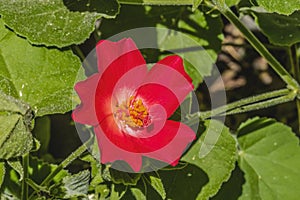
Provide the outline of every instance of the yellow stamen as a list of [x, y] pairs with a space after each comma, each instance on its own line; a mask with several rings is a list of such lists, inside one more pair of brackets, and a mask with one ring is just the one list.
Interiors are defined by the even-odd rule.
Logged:
[[134, 96], [131, 96], [128, 100], [121, 104], [116, 106], [117, 109], [115, 113], [115, 117], [119, 120], [120, 120], [127, 125], [133, 128], [141, 128], [149, 125], [150, 121], [151, 121], [150, 118], [149, 114], [148, 109], [143, 102], [143, 100]]

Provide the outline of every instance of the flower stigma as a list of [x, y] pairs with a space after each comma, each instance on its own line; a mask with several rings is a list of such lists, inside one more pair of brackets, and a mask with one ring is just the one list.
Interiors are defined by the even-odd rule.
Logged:
[[140, 129], [148, 126], [151, 122], [151, 118], [147, 107], [144, 103], [143, 100], [134, 96], [130, 96], [130, 98], [120, 104], [116, 104], [116, 109], [114, 113], [114, 116], [118, 123], [120, 128], [126, 130], [127, 130], [128, 127], [132, 129]]

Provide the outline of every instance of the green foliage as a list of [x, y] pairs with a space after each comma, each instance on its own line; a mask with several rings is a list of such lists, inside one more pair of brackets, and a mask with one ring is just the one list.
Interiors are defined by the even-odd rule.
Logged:
[[140, 189], [136, 188], [131, 188], [131, 191], [133, 195], [135, 198], [135, 199], [140, 200], [146, 200], [146, 196], [144, 195]]
[[298, 182], [300, 178], [300, 174], [298, 167], [300, 164], [300, 154], [299, 141], [289, 127], [270, 119], [262, 118], [254, 118], [247, 121], [241, 125], [238, 131], [238, 134], [245, 135], [238, 139], [240, 145], [239, 158], [239, 164], [245, 175], [246, 182], [243, 187], [243, 193], [240, 199], [244, 200], [248, 200], [260, 199], [264, 200], [283, 199], [297, 199], [299, 196], [300, 186]]
[[[176, 200], [185, 199], [197, 199], [198, 196], [199, 198], [199, 194], [203, 188], [204, 185], [208, 183], [208, 178], [206, 174], [203, 170], [198, 167], [194, 165], [184, 164], [186, 165], [181, 166], [181, 168], [172, 170], [165, 170], [167, 171], [161, 170], [159, 174], [162, 180], [166, 193], [166, 199], [172, 199]], [[149, 199], [151, 199], [150, 196]]]
[[119, 12], [120, 6], [118, 2], [119, 1], [113, 0], [79, 0], [75, 1], [71, 0], [63, 0], [64, 4], [70, 11], [74, 11], [74, 12], [78, 11], [80, 12], [84, 12], [88, 11], [89, 12], [95, 12], [101, 14], [103, 17], [108, 18], [115, 18], [115, 17]]
[[300, 9], [300, 1], [288, 0], [280, 1], [282, 0], [257, 0], [257, 3], [265, 9], [270, 12], [276, 12], [280, 14], [289, 15], [296, 11]]
[[[196, 10], [193, 12], [189, 9], [178, 9], [178, 13], [171, 15], [166, 15], [166, 19], [160, 24], [158, 24], [158, 36], [157, 40], [159, 49], [166, 51], [171, 51], [172, 53], [176, 53], [185, 59], [185, 68], [187, 72], [193, 80], [193, 83], [196, 89], [205, 76], [210, 76], [214, 64], [221, 47], [222, 35], [222, 25], [220, 16], [212, 16], [205, 14], [205, 11]], [[173, 24], [169, 22], [175, 17], [179, 17], [179, 20]], [[159, 29], [161, 28], [169, 28], [167, 29]]]
[[192, 6], [193, 10], [194, 12], [199, 6], [202, 2], [204, 0], [194, 0], [193, 3], [193, 8]]
[[19, 181], [22, 181], [24, 177], [24, 171], [21, 161], [19, 159], [15, 159], [13, 160], [8, 160], [7, 163], [11, 168], [17, 172], [20, 178], [19, 177]]
[[158, 193], [159, 193], [162, 199], [166, 199], [166, 194], [164, 186], [162, 182], [162, 181], [159, 176], [152, 174], [154, 175], [149, 175], [150, 183], [154, 190]]
[[201, 191], [197, 197], [197, 199], [207, 199], [215, 195], [221, 186], [223, 182], [227, 181], [230, 177], [231, 173], [235, 166], [235, 162], [237, 158], [236, 151], [236, 141], [230, 133], [229, 129], [219, 122], [214, 120], [205, 122], [206, 131], [202, 134], [200, 138], [191, 148], [188, 153], [181, 159], [202, 169], [208, 175], [209, 181], [201, 190]]
[[[39, 159], [35, 157], [30, 157], [29, 172], [29, 178], [35, 182], [36, 183], [41, 184], [42, 182], [48, 175], [49, 174], [54, 171], [58, 168], [58, 165], [49, 163]], [[51, 181], [52, 184], [56, 184], [60, 182], [64, 177], [69, 175], [68, 171], [66, 170], [60, 170], [59, 172]]]
[[141, 174], [137, 173], [129, 173], [116, 170], [112, 168], [109, 168], [111, 178], [114, 183], [121, 184], [119, 183], [126, 185], [136, 185], [141, 176]]
[[3, 183], [6, 171], [5, 167], [5, 163], [3, 161], [1, 162], [0, 163], [0, 188], [1, 190], [2, 183]]
[[13, 97], [3, 94], [0, 89], [0, 159], [8, 159], [16, 157], [23, 155], [27, 153], [32, 149], [33, 145], [33, 139], [31, 133], [30, 134], [32, 115], [29, 106], [25, 103]]
[[43, 47], [31, 46], [25, 39], [18, 37], [12, 32], [5, 28], [1, 18], [0, 20], [0, 61], [1, 65], [0, 72], [0, 88], [10, 95], [22, 100], [31, 106], [37, 116], [42, 116], [47, 114], [60, 113], [66, 112], [72, 109], [72, 103], [71, 99], [72, 95], [73, 87], [78, 70], [80, 66], [80, 60], [69, 50], [59, 50], [54, 48], [50, 49]]
[[[36, 0], [25, 1], [21, 0], [14, 1], [4, 0], [0, 4], [0, 13], [5, 23], [18, 34], [27, 38], [31, 43], [41, 45], [63, 47], [75, 44], [79, 44], [86, 40], [94, 29], [94, 24], [96, 20], [100, 18], [103, 14], [99, 13], [81, 12], [72, 12], [67, 9], [61, 0], [52, 0], [47, 2]], [[116, 15], [118, 8], [116, 2], [112, 1], [111, 2], [112, 7], [107, 8], [117, 10], [113, 13], [104, 10], [103, 9], [104, 16], [109, 16], [109, 14]]]
[[238, 5], [238, 3], [242, 0], [225, 0], [227, 6], [231, 6]]
[[194, 2], [194, 0], [117, 0], [121, 3], [129, 4], [146, 5], [192, 5]]
[[300, 35], [296, 33], [299, 32], [300, 20], [300, 11], [297, 11], [292, 14], [288, 16], [282, 15], [275, 13], [258, 12], [254, 10], [249, 11], [255, 16], [257, 24], [258, 24], [264, 34], [267, 36], [271, 43], [282, 46], [290, 46], [299, 42], [300, 42]]
[[51, 122], [49, 117], [48, 116], [44, 116], [42, 117], [36, 118], [35, 122], [35, 126], [33, 130], [33, 133], [36, 139], [40, 142], [39, 155], [46, 155], [48, 151], [49, 147], [50, 139], [51, 135]]
[[[238, 196], [243, 188], [240, 200], [298, 199], [300, 174], [298, 168], [300, 164], [299, 140], [288, 126], [266, 118], [254, 118], [243, 123], [238, 130], [238, 140], [222, 123], [211, 118], [230, 110], [232, 115], [237, 108], [239, 112], [245, 112], [255, 108], [263, 108], [287, 101], [292, 101], [299, 93], [299, 85], [296, 80], [300, 80], [299, 63], [299, 17], [300, 2], [291, 0], [259, 0], [255, 2], [235, 0], [216, 0], [212, 1], [192, 0], [53, 0], [46, 1], [36, 0], [1, 0], [0, 5], [0, 192], [1, 199], [84, 199], [91, 198], [103, 200], [136, 199], [171, 199], [175, 200], [188, 199], [211, 199], [220, 191], [217, 199], [232, 199], [232, 194], [225, 183], [232, 176], [230, 182], [235, 190], [234, 197]], [[61, 122], [52, 123], [57, 116], [52, 114], [70, 112], [80, 101], [73, 90], [74, 83], [85, 79], [85, 74], [89, 75], [95, 72], [84, 64], [84, 68], [80, 68], [81, 62], [76, 55], [83, 59], [98, 41], [130, 29], [141, 27], [152, 27], [158, 31], [152, 35], [142, 36], [145, 41], [149, 39], [157, 45], [159, 49], [143, 49], [142, 54], [150, 64], [171, 53], [183, 56], [185, 69], [192, 79], [195, 87], [195, 95], [202, 103], [195, 105], [190, 94], [170, 119], [177, 121], [183, 120], [191, 125], [201, 117], [198, 139], [191, 144], [176, 167], [169, 166], [154, 172], [132, 174], [115, 170], [114, 163], [106, 165], [99, 162], [101, 155], [96, 138], [87, 153], [85, 144], [75, 150], [71, 155], [61, 162], [61, 157], [53, 154], [53, 149], [68, 149], [64, 146], [57, 146], [57, 139], [53, 133], [56, 129], [66, 131]], [[230, 52], [242, 48], [244, 44], [232, 44], [237, 38], [226, 31], [226, 41], [223, 37], [223, 23], [227, 24], [220, 13], [238, 28], [252, 46], [268, 61], [270, 65], [287, 84], [284, 94], [276, 95], [271, 92], [249, 98], [203, 113], [192, 113], [193, 107], [209, 108], [206, 97], [205, 87], [202, 81], [212, 75], [214, 65], [222, 48], [222, 42], [227, 42], [220, 60], [222, 77], [226, 79], [227, 68], [248, 77], [248, 73], [232, 69], [231, 60], [223, 60], [222, 56], [230, 57]], [[281, 65], [287, 60], [277, 61], [278, 53], [271, 54], [259, 40], [236, 16], [249, 13], [254, 16], [261, 32], [268, 37], [269, 41], [282, 51], [289, 51], [288, 66]], [[69, 113], [66, 124], [75, 132]], [[236, 63], [247, 66], [241, 58], [233, 56]], [[235, 9], [235, 14], [228, 7], [244, 5], [243, 9]], [[81, 126], [88, 134], [93, 132], [90, 126]], [[247, 47], [246, 59], [253, 59], [248, 53], [252, 49]], [[291, 125], [289, 117], [279, 116]], [[298, 98], [297, 109], [300, 117], [300, 102]], [[58, 164], [50, 164], [44, 161], [50, 160]], [[72, 144], [73, 138], [64, 137]], [[242, 175], [241, 169], [244, 173], [245, 180], [241, 179]], [[183, 111], [186, 116], [181, 116], [179, 111]], [[243, 96], [239, 93], [234, 98]], [[238, 173], [240, 180], [235, 179]], [[259, 7], [251, 7], [254, 3]], [[230, 129], [237, 125], [231, 124]], [[235, 165], [237, 158], [239, 166]], [[124, 4], [135, 4], [130, 6]]]
[[27, 124], [25, 123], [24, 118], [24, 117], [18, 114], [11, 114], [7, 115], [0, 115], [0, 131], [1, 129], [0, 136], [0, 159], [7, 159], [14, 158], [20, 156], [21, 156], [27, 153], [32, 149], [33, 145], [33, 140], [32, 135]]
[[82, 171], [77, 174], [64, 177], [60, 183], [51, 187], [50, 190], [50, 194], [56, 197], [57, 198], [61, 198], [65, 199], [77, 197], [85, 197], [88, 191], [89, 182], [89, 178], [90, 174], [88, 170], [84, 170], [86, 171]]

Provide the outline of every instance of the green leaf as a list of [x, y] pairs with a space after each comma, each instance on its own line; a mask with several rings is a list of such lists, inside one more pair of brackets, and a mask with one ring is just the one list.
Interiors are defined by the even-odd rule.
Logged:
[[300, 173], [299, 169], [300, 163], [300, 155], [299, 140], [292, 131], [290, 127], [271, 119], [263, 118], [254, 118], [243, 123], [238, 130], [238, 134], [245, 135], [237, 139], [240, 145], [239, 158], [239, 166], [244, 171], [246, 182], [243, 187], [243, 193], [240, 199], [243, 200], [256, 200], [293, 199], [298, 199], [300, 194], [300, 187], [299, 183], [300, 177]]
[[104, 185], [97, 185], [95, 188], [95, 195], [98, 195], [94, 197], [96, 198], [94, 199], [104, 200], [108, 199], [106, 197], [109, 195], [110, 191], [108, 188], [108, 186], [103, 184]]
[[[50, 164], [39, 159], [34, 157], [30, 157], [30, 166], [28, 170], [30, 175], [29, 178], [33, 180], [35, 183], [39, 184], [52, 172], [58, 167], [58, 165], [52, 164]], [[69, 174], [66, 170], [63, 169], [53, 178], [52, 182], [54, 183], [58, 183], [65, 177], [69, 175]]]
[[49, 193], [49, 191], [48, 191], [46, 186], [41, 186], [36, 183], [32, 180], [28, 178], [25, 179], [25, 180], [28, 185], [37, 192], [45, 192]]
[[[162, 180], [166, 193], [166, 199], [178, 200], [187, 199], [197, 199], [197, 197], [204, 185], [208, 182], [208, 178], [205, 172], [195, 165], [187, 164], [185, 166], [180, 169], [168, 170], [163, 170], [159, 171], [159, 174]], [[147, 194], [147, 197], [149, 197], [149, 199], [161, 199], [161, 197], [155, 198], [150, 198], [154, 195]]]
[[193, 1], [195, 0], [118, 0], [120, 4], [121, 3], [128, 4], [147, 5], [193, 5]]
[[[168, 20], [162, 24], [158, 25], [158, 47], [163, 51], [169, 51], [177, 53], [185, 59], [185, 69], [192, 79], [196, 89], [202, 81], [203, 77], [211, 75], [212, 68], [217, 58], [217, 55], [221, 48], [222, 34], [222, 24], [220, 16], [213, 17], [199, 10], [191, 11], [191, 9], [182, 9], [177, 12], [182, 14], [178, 16], [174, 15], [163, 16], [168, 18], [180, 18], [175, 28]], [[164, 29], [166, 28], [172, 29], [173, 30]]]
[[113, 184], [112, 183], [111, 188], [110, 200], [117, 200], [121, 199], [118, 191], [115, 190], [115, 184]]
[[11, 114], [9, 115], [0, 115], [0, 159], [8, 159], [16, 157], [21, 156], [27, 153], [32, 149], [33, 145], [33, 139], [31, 133], [28, 128], [28, 127], [24, 122], [24, 120], [22, 116], [18, 114]]
[[290, 15], [291, 14], [295, 11], [299, 10], [300, 8], [300, 1], [290, 0], [283, 0], [285, 1], [279, 0], [257, 0], [257, 3], [261, 6], [266, 10], [270, 12], [276, 12], [280, 14]]
[[201, 190], [201, 191], [197, 197], [197, 199], [207, 199], [215, 195], [220, 188], [223, 182], [227, 181], [230, 177], [231, 173], [235, 166], [235, 162], [237, 158], [236, 153], [236, 141], [230, 133], [229, 129], [220, 122], [213, 120], [209, 121], [205, 121], [205, 127], [207, 127], [206, 131], [201, 135], [200, 139], [196, 142], [182, 159], [182, 160], [195, 165], [205, 171], [208, 176], [209, 181]]
[[[8, 165], [5, 165], [5, 175], [1, 190], [0, 191], [7, 195], [7, 196], [12, 198], [13, 199], [20, 199], [21, 189], [21, 182], [19, 181], [19, 177], [18, 173], [14, 170]], [[2, 193], [0, 194], [3, 195]]]
[[82, 171], [77, 174], [69, 176], [64, 177], [61, 183], [55, 185], [50, 188], [50, 193], [56, 197], [59, 198], [71, 198], [83, 196], [86, 196], [87, 192], [88, 192], [90, 172], [87, 170], [83, 171]]
[[33, 133], [40, 143], [39, 155], [44, 155], [48, 153], [48, 149], [50, 140], [50, 136], [51, 132], [50, 133], [51, 123], [50, 119], [48, 116], [44, 116], [42, 117], [36, 118], [35, 122], [35, 126], [33, 130]]
[[164, 186], [161, 179], [155, 175], [149, 175], [150, 183], [154, 190], [158, 192], [162, 198], [162, 199], [166, 199], [166, 193], [164, 187]]
[[62, 51], [54, 48], [50, 49], [42, 47], [31, 46], [25, 39], [18, 37], [12, 32], [5, 28], [2, 20], [0, 18], [0, 87], [6, 94], [22, 100], [31, 106], [31, 108], [35, 111], [37, 116], [56, 113], [63, 113], [72, 109], [72, 96], [73, 86], [76, 78], [77, 72], [81, 64], [79, 58], [74, 55], [71, 50], [66, 50]]
[[11, 96], [5, 94], [0, 87], [0, 103], [1, 101], [0, 108], [0, 115], [1, 113], [6, 114], [13, 113], [17, 113], [24, 116], [26, 113], [30, 112], [30, 106], [27, 104]]
[[19, 177], [19, 181], [22, 181], [24, 177], [24, 171], [21, 161], [19, 159], [15, 159], [13, 160], [8, 160], [7, 162], [10, 167], [18, 173], [20, 178]]
[[299, 25], [300, 27], [300, 11], [297, 11], [292, 14], [288, 16], [282, 15], [275, 13], [257, 12], [253, 10], [251, 10], [251, 12], [255, 17], [257, 23], [262, 31], [268, 38], [270, 42], [276, 45], [285, 46], [290, 46], [296, 43], [300, 42]]
[[232, 7], [230, 6], [238, 5], [238, 3], [242, 0], [225, 0], [227, 6]]
[[[17, 1], [4, 0], [0, 1], [0, 14], [6, 25], [13, 29], [18, 34], [25, 37], [33, 44], [62, 47], [68, 46], [74, 44], [79, 44], [89, 37], [94, 28], [95, 21], [102, 16], [108, 16], [111, 11], [103, 10], [107, 13], [73, 12], [72, 12], [67, 9], [62, 0], [51, 0], [47, 1], [33, 0], [15, 0]], [[113, 5], [118, 5], [114, 0], [114, 3], [107, 3]], [[108, 6], [109, 9], [119, 10], [115, 7], [111, 8]], [[118, 12], [113, 12], [111, 17], [115, 15]]]
[[96, 188], [100, 183], [104, 182], [103, 178], [102, 177], [102, 167], [101, 163], [97, 160], [90, 154], [89, 154], [80, 159], [82, 160], [90, 163], [91, 167], [91, 176], [92, 180], [90, 184], [90, 186]]
[[137, 173], [129, 173], [116, 170], [112, 168], [109, 168], [110, 173], [112, 181], [115, 183], [119, 184], [130, 185], [136, 185], [141, 176], [141, 174]]
[[192, 8], [194, 12], [202, 2], [204, 0], [193, 0], [193, 7]]
[[6, 172], [5, 163], [4, 162], [0, 162], [0, 190], [2, 185], [2, 184], [4, 181], [5, 174]]
[[31, 133], [30, 134], [32, 116], [30, 107], [25, 103], [11, 96], [6, 95], [2, 92], [0, 87], [0, 159], [8, 159], [16, 157], [21, 156], [27, 153], [32, 149], [33, 145], [33, 139]]
[[63, 0], [64, 3], [67, 8], [71, 11], [75, 11], [84, 12], [86, 11], [91, 12], [95, 12], [101, 14], [103, 17], [108, 18], [114, 18], [119, 12], [120, 6], [117, 0], [75, 0], [77, 1], [71, 0]]
[[130, 188], [131, 191], [136, 200], [146, 200], [146, 197], [143, 193], [139, 188]]

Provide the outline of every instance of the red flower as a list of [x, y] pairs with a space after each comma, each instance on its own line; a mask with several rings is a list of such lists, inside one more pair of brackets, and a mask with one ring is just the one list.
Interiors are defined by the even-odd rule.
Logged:
[[168, 56], [156, 64], [148, 71], [145, 61], [140, 52], [131, 39], [124, 39], [117, 42], [103, 41], [99, 42], [96, 47], [98, 62], [98, 70], [99, 72], [76, 84], [75, 88], [81, 100], [81, 104], [73, 111], [72, 116], [74, 120], [79, 123], [92, 125], [96, 134], [101, 154], [101, 162], [106, 163], [121, 160], [125, 161], [132, 167], [134, 171], [140, 171], [142, 163], [142, 156], [153, 158], [175, 166], [187, 145], [195, 139], [195, 134], [190, 127], [182, 123], [174, 121], [167, 120], [174, 112], [183, 100], [187, 94], [193, 90], [192, 80], [184, 70], [182, 59], [178, 56]]

